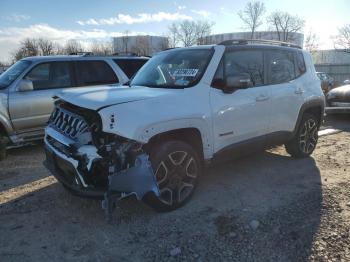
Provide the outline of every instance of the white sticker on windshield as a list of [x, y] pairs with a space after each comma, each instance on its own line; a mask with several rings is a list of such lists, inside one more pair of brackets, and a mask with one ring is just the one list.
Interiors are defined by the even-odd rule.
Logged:
[[173, 74], [174, 77], [195, 77], [197, 74], [199, 70], [200, 69], [176, 69]]

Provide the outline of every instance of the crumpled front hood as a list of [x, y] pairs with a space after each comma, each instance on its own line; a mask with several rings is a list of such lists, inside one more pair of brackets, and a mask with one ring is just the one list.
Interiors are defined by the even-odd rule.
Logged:
[[96, 110], [114, 105], [136, 101], [154, 98], [167, 95], [170, 95], [179, 90], [165, 89], [142, 87], [116, 86], [98, 86], [86, 88], [76, 88], [59, 93], [57, 96], [65, 101], [78, 106], [89, 109]]

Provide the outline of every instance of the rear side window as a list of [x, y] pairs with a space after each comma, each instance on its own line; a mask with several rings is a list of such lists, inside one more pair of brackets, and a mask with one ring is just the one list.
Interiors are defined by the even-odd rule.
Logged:
[[40, 90], [56, 88], [61, 88], [70, 87], [73, 85], [72, 82], [70, 66], [69, 62], [52, 62], [48, 63], [43, 63], [36, 66], [23, 78], [32, 81], [34, 90]]
[[127, 76], [130, 79], [134, 76], [139, 69], [147, 62], [147, 60], [139, 59], [113, 59], [113, 60], [123, 71]]
[[77, 79], [78, 77], [79, 86], [101, 85], [104, 84], [114, 84], [120, 82], [112, 69], [106, 62], [102, 61], [77, 61], [76, 63]]
[[278, 84], [288, 82], [296, 78], [294, 60], [294, 53], [290, 51], [273, 50], [267, 52], [267, 66], [268, 84]]
[[[255, 86], [259, 86], [264, 84], [264, 69], [263, 56], [263, 52], [258, 50], [242, 50], [238, 51], [227, 52], [224, 57], [223, 64], [223, 72], [226, 77], [244, 75], [249, 75], [254, 87]], [[220, 74], [219, 69], [217, 74]]]
[[303, 52], [297, 52], [296, 55], [296, 69], [297, 77], [298, 77], [305, 73], [306, 72], [306, 68], [303, 54], [301, 53]]

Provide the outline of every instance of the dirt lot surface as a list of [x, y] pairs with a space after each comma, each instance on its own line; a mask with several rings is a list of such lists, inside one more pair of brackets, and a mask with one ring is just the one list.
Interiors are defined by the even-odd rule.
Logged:
[[350, 261], [350, 117], [338, 117], [327, 122], [326, 126], [341, 129], [341, 133], [321, 137], [317, 149], [311, 158], [299, 160], [293, 159], [287, 155], [283, 147], [277, 148], [209, 168], [203, 176], [193, 199], [185, 207], [170, 213], [157, 213], [137, 200], [129, 199], [119, 202], [111, 224], [107, 224], [99, 201], [78, 198], [71, 195], [54, 179], [42, 165], [44, 157], [42, 145], [10, 150], [8, 159], [0, 163], [0, 261], [225, 261]]

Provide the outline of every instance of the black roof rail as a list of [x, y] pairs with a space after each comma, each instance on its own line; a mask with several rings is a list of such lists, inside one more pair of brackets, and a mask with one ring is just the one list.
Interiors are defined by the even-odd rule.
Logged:
[[178, 47], [169, 47], [171, 48], [167, 48], [161, 51], [166, 51], [180, 48]]
[[112, 54], [114, 56], [140, 56], [136, 53], [132, 52], [117, 52]]
[[298, 45], [291, 43], [279, 41], [272, 40], [254, 39], [233, 39], [231, 40], [226, 40], [218, 44], [219, 45], [226, 45], [224, 46], [233, 45], [247, 45], [252, 43], [263, 44], [267, 44], [279, 46], [290, 47], [295, 48], [302, 49], [302, 47]]
[[68, 55], [75, 55], [88, 56], [92, 56], [95, 54], [92, 52], [73, 52]]

